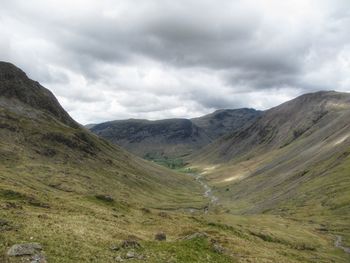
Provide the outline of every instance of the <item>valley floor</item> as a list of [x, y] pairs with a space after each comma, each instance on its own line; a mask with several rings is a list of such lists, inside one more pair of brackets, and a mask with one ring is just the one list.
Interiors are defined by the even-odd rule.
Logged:
[[[0, 230], [0, 249], [3, 255], [11, 245], [18, 243], [37, 242], [43, 246], [48, 262], [117, 262], [122, 260], [126, 262], [326, 262], [349, 262], [350, 256], [342, 248], [348, 245], [349, 236], [342, 236], [343, 240], [338, 237], [345, 233], [349, 233], [346, 218], [301, 218], [269, 214], [253, 215], [234, 215], [232, 211], [220, 203], [220, 199], [215, 202], [210, 201], [216, 193], [208, 195], [208, 189], [204, 186], [203, 191], [210, 205], [207, 214], [204, 206], [200, 204], [189, 207], [164, 206], [163, 208], [158, 206], [138, 207], [89, 199], [69, 193], [53, 201], [47, 206], [28, 202], [14, 192], [2, 192], [0, 216], [1, 221]], [[127, 239], [136, 240], [141, 246], [123, 248], [120, 244]], [[166, 233], [166, 241], [156, 241], [154, 237], [159, 232]], [[4, 258], [0, 262], [17, 262], [15, 258]], [[135, 255], [128, 259], [128, 252]]]

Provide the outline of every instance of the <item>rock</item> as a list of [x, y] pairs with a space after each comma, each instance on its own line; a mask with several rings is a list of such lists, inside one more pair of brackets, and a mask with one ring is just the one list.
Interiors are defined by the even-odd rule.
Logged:
[[146, 214], [151, 214], [151, 210], [147, 208], [142, 208], [141, 211]]
[[126, 255], [127, 260], [128, 259], [135, 258], [136, 256], [135, 252], [133, 251], [128, 251]]
[[41, 251], [42, 250], [42, 246], [40, 244], [36, 243], [26, 243], [24, 244], [16, 244], [14, 245], [8, 250], [7, 255], [10, 256], [23, 256], [34, 255]]
[[118, 262], [123, 262], [124, 261], [121, 256], [117, 256], [116, 258], [115, 256], [115, 261]]
[[0, 218], [0, 232], [3, 231], [9, 231], [13, 229], [13, 228], [10, 223], [9, 221], [5, 220]]
[[96, 198], [103, 201], [108, 202], [114, 202], [113, 196], [112, 198], [110, 195], [95, 195]]
[[214, 243], [212, 244], [212, 248], [216, 253], [220, 254], [223, 254], [225, 251], [225, 249], [218, 243]]
[[123, 248], [140, 248], [141, 246], [137, 240], [138, 239], [134, 236], [129, 236], [126, 240], [122, 241], [121, 246]]
[[165, 241], [166, 239], [166, 234], [164, 232], [160, 232], [155, 235], [155, 240], [160, 241]]
[[33, 256], [31, 260], [31, 263], [47, 263], [46, 258], [41, 254], [37, 254]]
[[120, 250], [120, 246], [116, 245], [113, 245], [109, 248], [113, 251], [117, 251]]
[[163, 212], [159, 212], [158, 215], [159, 216], [165, 218], [170, 218], [170, 215], [169, 217], [168, 213], [161, 211]]
[[203, 232], [198, 232], [191, 234], [182, 238], [182, 240], [190, 240], [198, 238], [208, 238], [208, 237], [207, 233]]
[[46, 214], [41, 214], [37, 216], [39, 217], [37, 218], [44, 219], [49, 219], [49, 216]]

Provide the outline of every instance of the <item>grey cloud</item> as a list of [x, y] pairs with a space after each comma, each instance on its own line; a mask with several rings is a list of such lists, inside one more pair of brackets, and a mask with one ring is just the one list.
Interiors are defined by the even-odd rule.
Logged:
[[[96, 102], [109, 105], [106, 115], [117, 118], [135, 114], [155, 118], [168, 114], [172, 116], [206, 112], [212, 109], [244, 106], [265, 108], [271, 104], [257, 97], [262, 92], [269, 94], [277, 89], [290, 96], [319, 89], [347, 89], [349, 66], [346, 62], [350, 56], [350, 12], [350, 2], [346, 0], [269, 1], [251, 0], [201, 0], [181, 0], [177, 1], [163, 0], [129, 1], [95, 0], [78, 1], [74, 6], [69, 0], [55, 1], [34, 0], [30, 2], [15, 0], [3, 2], [0, 12], [0, 27], [6, 34], [1, 44], [0, 57], [21, 65], [33, 77], [44, 83], [62, 98], [68, 108], [74, 102], [74, 111], [78, 117], [84, 119], [79, 107]], [[97, 107], [92, 113], [100, 120], [102, 114]], [[287, 96], [275, 97], [275, 104], [281, 102]], [[43, 41], [43, 47], [37, 47], [34, 41]]]

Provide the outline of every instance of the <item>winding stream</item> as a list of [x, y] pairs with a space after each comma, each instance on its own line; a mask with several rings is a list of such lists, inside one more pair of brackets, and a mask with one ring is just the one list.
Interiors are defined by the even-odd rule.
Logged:
[[209, 204], [205, 209], [205, 213], [208, 213], [210, 205], [215, 205], [218, 203], [219, 199], [214, 195], [211, 187], [204, 181], [203, 177], [199, 174], [190, 174], [195, 177], [195, 179], [204, 189], [204, 197], [208, 198], [209, 200]]
[[348, 247], [346, 247], [342, 245], [342, 237], [338, 235], [336, 235], [336, 239], [334, 244], [335, 246], [336, 247], [341, 249], [345, 252], [349, 254], [350, 254], [350, 248]]

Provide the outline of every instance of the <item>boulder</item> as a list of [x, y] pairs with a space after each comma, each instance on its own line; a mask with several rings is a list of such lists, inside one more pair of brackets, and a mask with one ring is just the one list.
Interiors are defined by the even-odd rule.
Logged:
[[27, 243], [23, 244], [16, 244], [14, 245], [8, 250], [7, 255], [10, 256], [25, 256], [38, 254], [42, 249], [42, 247], [40, 244], [36, 243]]

